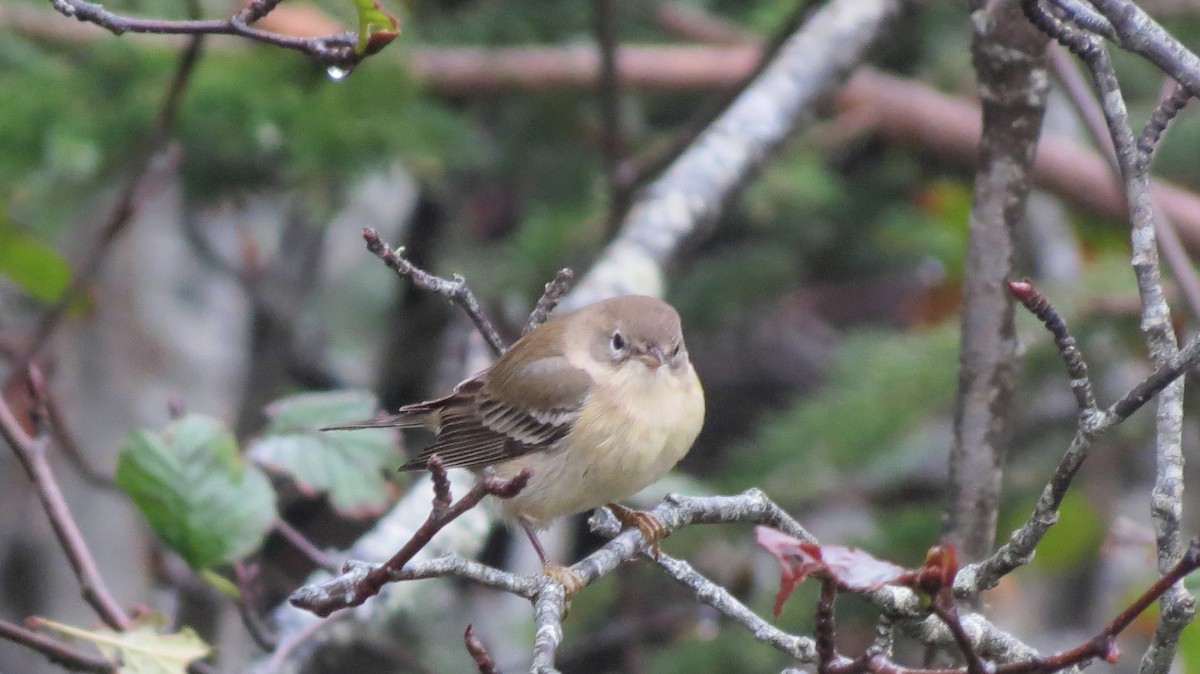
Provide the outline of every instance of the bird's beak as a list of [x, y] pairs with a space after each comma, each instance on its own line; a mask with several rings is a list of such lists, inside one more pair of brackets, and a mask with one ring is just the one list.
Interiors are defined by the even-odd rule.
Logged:
[[661, 348], [656, 345], [650, 345], [643, 352], [638, 355], [638, 359], [642, 361], [649, 369], [656, 370], [667, 362], [667, 357]]

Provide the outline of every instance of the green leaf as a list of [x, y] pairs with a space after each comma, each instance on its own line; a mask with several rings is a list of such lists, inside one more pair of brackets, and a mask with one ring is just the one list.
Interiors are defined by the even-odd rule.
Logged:
[[276, 517], [273, 491], [266, 477], [258, 468], [243, 461], [232, 433], [218, 420], [200, 415], [190, 415], [171, 423], [162, 434], [143, 430], [130, 431], [121, 447], [115, 481], [131, 498], [163, 542], [184, 557], [193, 568], [199, 570], [241, 558], [258, 548]]
[[190, 663], [209, 654], [211, 648], [189, 627], [175, 633], [162, 633], [161, 629], [167, 622], [165, 617], [150, 614], [141, 618], [135, 626], [124, 632], [116, 632], [106, 628], [86, 630], [40, 618], [34, 620], [37, 625], [46, 627], [65, 635], [90, 642], [96, 645], [105, 657], [122, 663], [118, 670], [124, 674], [185, 674]]
[[5, 214], [0, 209], [0, 274], [11, 278], [26, 292], [39, 300], [49, 303], [55, 301], [67, 287], [72, 273], [67, 261], [51, 247], [29, 235], [19, 231], [9, 222]]
[[399, 22], [397, 18], [383, 9], [378, 0], [354, 0], [358, 15], [358, 40], [356, 46], [357, 54], [375, 53], [397, 36], [399, 32]]
[[248, 454], [270, 470], [290, 476], [302, 490], [310, 494], [326, 493], [334, 508], [347, 516], [365, 516], [381, 512], [389, 500], [390, 492], [384, 474], [395, 467], [399, 460], [397, 433], [392, 429], [369, 429], [324, 432], [317, 430], [324, 426], [360, 421], [371, 417], [377, 409], [377, 401], [369, 393], [358, 391], [301, 394], [274, 402], [265, 409], [270, 422], [263, 435], [249, 447]]

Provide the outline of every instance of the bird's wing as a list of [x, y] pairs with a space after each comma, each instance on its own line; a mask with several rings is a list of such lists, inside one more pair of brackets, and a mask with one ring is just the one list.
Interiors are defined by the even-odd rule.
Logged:
[[503, 359], [489, 371], [460, 385], [438, 410], [436, 440], [402, 469], [424, 468], [430, 455], [437, 454], [446, 467], [471, 467], [487, 465], [549, 447], [570, 432], [592, 382], [589, 374], [569, 364], [561, 355], [528, 360], [519, 367], [510, 366], [511, 361]]

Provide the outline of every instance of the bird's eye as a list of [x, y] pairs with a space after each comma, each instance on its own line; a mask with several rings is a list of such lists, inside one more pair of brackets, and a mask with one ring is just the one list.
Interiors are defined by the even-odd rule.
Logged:
[[618, 331], [613, 333], [611, 340], [611, 344], [614, 351], [622, 351], [626, 346], [626, 342], [621, 333]]
[[682, 345], [680, 343], [676, 343], [670, 352], [670, 356], [672, 359], [676, 358], [680, 354]]

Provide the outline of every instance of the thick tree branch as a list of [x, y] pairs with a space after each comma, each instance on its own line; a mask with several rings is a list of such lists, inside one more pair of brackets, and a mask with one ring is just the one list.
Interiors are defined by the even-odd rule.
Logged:
[[1014, 232], [1025, 213], [1025, 205], [1032, 183], [1030, 178], [1049, 85], [1043, 57], [1048, 40], [1025, 20], [1017, 0], [994, 0], [976, 11], [972, 24], [977, 27], [972, 53], [983, 103], [983, 132], [969, 224], [969, 236], [963, 271], [958, 388], [955, 400], [954, 435], [950, 456], [949, 495], [943, 530], [966, 560], [979, 560], [991, 553], [994, 539], [1016, 361], [1016, 346], [1012, 306], [1004, 283], [1012, 274]]
[[841, 86], [887, 28], [895, 25], [910, 3], [899, 0], [835, 0], [814, 13], [797, 32], [787, 39], [774, 59], [731, 105], [635, 200], [616, 238], [567, 299], [573, 309], [607, 296], [632, 293], [662, 295], [665, 269], [671, 266], [685, 242], [697, 237], [788, 137], [814, 120], [817, 107]]

